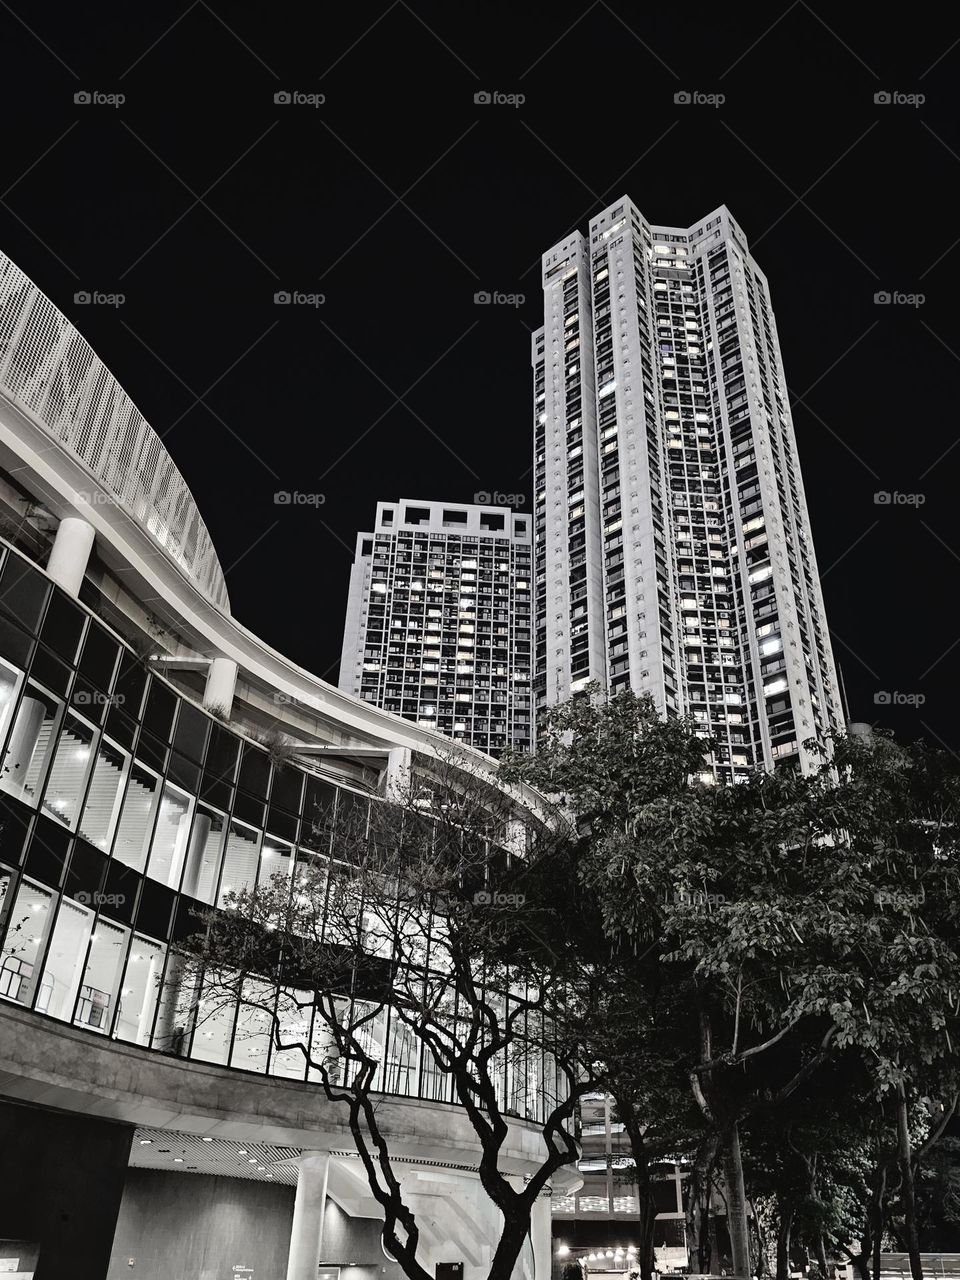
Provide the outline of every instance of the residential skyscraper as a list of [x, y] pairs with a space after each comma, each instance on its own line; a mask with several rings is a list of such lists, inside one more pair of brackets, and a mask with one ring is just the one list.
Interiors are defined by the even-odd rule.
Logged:
[[611, 694], [626, 688], [649, 693], [663, 712], [688, 713], [720, 742], [711, 770], [720, 781], [734, 781], [756, 767], [811, 767], [804, 741], [824, 738], [842, 723], [841, 703], [826, 622], [769, 287], [732, 215], [723, 206], [688, 228], [651, 226], [625, 197], [592, 219], [588, 237], [575, 231], [543, 256], [544, 326], [533, 335], [535, 470], [535, 709], [545, 708], [596, 682]]
[[351, 575], [339, 681], [340, 689], [496, 756], [506, 745], [528, 750], [531, 744], [531, 518], [502, 507], [405, 500], [378, 503], [374, 532], [360, 534]]

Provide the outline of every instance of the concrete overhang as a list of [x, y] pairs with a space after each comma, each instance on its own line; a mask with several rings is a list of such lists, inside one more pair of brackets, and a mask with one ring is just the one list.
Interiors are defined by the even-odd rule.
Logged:
[[[344, 1106], [329, 1102], [318, 1085], [258, 1075], [167, 1055], [116, 1041], [4, 1003], [0, 1005], [0, 1094], [10, 1100], [134, 1125], [246, 1142], [261, 1142], [307, 1150], [351, 1152], [355, 1149]], [[377, 1118], [394, 1157], [475, 1168], [481, 1154], [478, 1139], [462, 1108], [450, 1104], [384, 1095], [377, 1102]], [[539, 1166], [544, 1140], [538, 1124], [509, 1120], [510, 1133], [499, 1164], [502, 1171], [525, 1176]], [[553, 1180], [557, 1188], [580, 1178], [575, 1169], [561, 1171]]]

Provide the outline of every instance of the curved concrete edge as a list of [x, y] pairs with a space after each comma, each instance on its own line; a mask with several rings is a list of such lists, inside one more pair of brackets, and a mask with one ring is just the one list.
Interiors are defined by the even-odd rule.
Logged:
[[[0, 1094], [8, 1099], [125, 1123], [248, 1142], [260, 1142], [315, 1151], [354, 1151], [354, 1145], [343, 1107], [327, 1100], [318, 1086], [274, 1077], [263, 1077], [205, 1063], [171, 1057], [112, 1039], [0, 1002]], [[377, 1106], [378, 1121], [395, 1158], [476, 1168], [480, 1153], [478, 1138], [462, 1110], [455, 1105], [382, 1095]], [[503, 1172], [529, 1176], [540, 1164], [545, 1143], [538, 1125], [511, 1120], [509, 1141], [499, 1165]], [[575, 1169], [563, 1170], [552, 1180], [557, 1188], [579, 1177]]]
[[[431, 758], [449, 761], [489, 782], [496, 782], [496, 762], [484, 753], [419, 726], [341, 690], [291, 662], [214, 604], [127, 510], [121, 507], [85, 466], [56, 441], [28, 409], [0, 393], [0, 464], [43, 501], [58, 518], [79, 517], [94, 527], [99, 554], [139, 600], [159, 611], [169, 611], [186, 641], [205, 657], [222, 656], [234, 661], [245, 674], [343, 729], [344, 738], [359, 746], [407, 748]], [[554, 820], [556, 810], [545, 797], [526, 785], [497, 786], [544, 822]]]

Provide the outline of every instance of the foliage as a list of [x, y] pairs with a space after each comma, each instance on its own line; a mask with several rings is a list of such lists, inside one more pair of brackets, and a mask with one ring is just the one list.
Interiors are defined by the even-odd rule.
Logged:
[[[793, 1131], [793, 1159], [781, 1151], [774, 1195], [784, 1194], [783, 1178], [807, 1177], [806, 1197], [790, 1196], [796, 1228], [821, 1251], [824, 1237], [849, 1239], [853, 1217], [861, 1220], [861, 1240], [877, 1240], [886, 1220], [899, 1228], [919, 1266], [913, 1187], [916, 1170], [957, 1104], [958, 1062], [955, 1050], [960, 991], [957, 939], [959, 775], [954, 759], [919, 745], [904, 751], [885, 738], [839, 738], [811, 775], [787, 769], [756, 773], [734, 787], [717, 787], [705, 777], [712, 745], [693, 723], [659, 716], [652, 702], [625, 692], [605, 701], [594, 692], [550, 712], [536, 757], [506, 761], [506, 773], [557, 793], [581, 835], [578, 871], [581, 888], [595, 903], [607, 939], [634, 963], [637, 991], [655, 972], [688, 1014], [655, 1040], [665, 1070], [688, 1083], [706, 1130], [719, 1137], [737, 1272], [747, 1268], [746, 1185], [741, 1165], [741, 1129], [751, 1138], [812, 1092], [827, 1063], [849, 1056], [856, 1064], [860, 1130], [842, 1126], [852, 1163], [868, 1166], [856, 1177], [823, 1129]], [[932, 1125], [918, 1124], [920, 1111], [931, 1104], [940, 1118]], [[642, 1057], [651, 1028], [638, 1019], [638, 1052]], [[652, 1099], [637, 1093], [640, 1114], [650, 1114]]]

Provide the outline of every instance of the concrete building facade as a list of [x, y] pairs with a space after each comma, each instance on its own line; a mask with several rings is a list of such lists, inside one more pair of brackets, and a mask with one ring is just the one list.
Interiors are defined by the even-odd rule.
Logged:
[[[287, 660], [232, 618], [222, 571], [199, 513], [176, 466], [142, 416], [66, 317], [6, 258], [0, 254], [0, 1186], [0, 1257], [4, 1268], [46, 1280], [199, 1276], [206, 1280], [318, 1280], [396, 1280], [399, 1270], [380, 1245], [378, 1207], [369, 1193], [342, 1106], [326, 1101], [301, 1054], [279, 1050], [245, 1005], [199, 1020], [204, 992], [180, 980], [176, 944], [197, 927], [193, 911], [217, 907], [234, 890], [334, 857], [337, 826], [450, 759], [450, 740], [340, 691]], [[479, 1187], [476, 1136], [441, 1075], [384, 1009], [369, 1033], [380, 1063], [380, 1120], [423, 1231], [423, 1264], [462, 1263], [464, 1280], [483, 1277], [498, 1233], [497, 1215]], [[538, 1161], [543, 1140], [536, 1120], [552, 1084], [547, 1056], [537, 1079], [512, 1079], [504, 1171], [521, 1180]], [[516, 1280], [540, 1280], [550, 1268], [550, 1200], [542, 1196]], [[460, 743], [457, 766], [496, 785], [490, 758]], [[510, 795], [517, 815], [546, 817], [543, 799], [525, 789]], [[318, 1030], [305, 1022], [288, 1029], [310, 1043]]]

